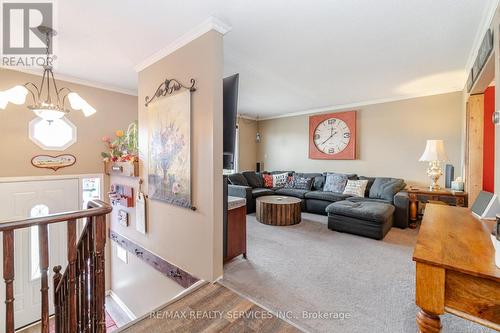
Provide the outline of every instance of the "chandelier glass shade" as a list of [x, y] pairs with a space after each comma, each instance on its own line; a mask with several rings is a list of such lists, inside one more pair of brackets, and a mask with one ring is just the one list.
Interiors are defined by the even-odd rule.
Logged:
[[30, 94], [34, 103], [27, 108], [34, 112], [37, 116], [50, 122], [61, 118], [70, 112], [68, 105], [75, 110], [81, 110], [86, 117], [96, 113], [96, 109], [94, 108], [75, 92], [66, 87], [58, 88], [53, 72], [52, 61], [49, 52], [50, 40], [56, 33], [53, 29], [46, 27], [37, 28], [46, 35], [46, 60], [43, 67], [44, 70], [41, 82], [39, 86], [29, 81], [23, 85], [18, 85], [10, 89], [4, 91], [0, 91], [0, 109], [5, 109], [9, 103], [20, 105], [25, 104], [28, 94]]

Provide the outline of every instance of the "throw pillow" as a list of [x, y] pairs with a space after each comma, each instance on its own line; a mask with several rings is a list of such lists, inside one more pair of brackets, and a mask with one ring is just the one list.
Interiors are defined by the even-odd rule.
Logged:
[[311, 190], [314, 178], [300, 177], [295, 177], [295, 180], [293, 188], [298, 189], [310, 191]]
[[368, 180], [348, 180], [345, 188], [343, 194], [348, 195], [350, 195], [358, 197], [363, 197], [365, 196], [365, 192], [368, 182]]
[[272, 188], [273, 186], [273, 176], [269, 174], [263, 174], [263, 186], [266, 188]]
[[344, 174], [332, 173], [328, 173], [326, 177], [325, 185], [324, 186], [323, 191], [327, 192], [342, 193], [343, 193], [344, 190], [348, 179], [348, 176]]
[[293, 176], [288, 176], [287, 178], [286, 185], [285, 183], [284, 188], [286, 188], [290, 189], [294, 188], [295, 182], [295, 177]]
[[326, 176], [316, 176], [314, 179], [313, 189], [316, 190], [323, 191], [324, 183], [325, 185]]
[[276, 188], [280, 187], [284, 187], [285, 183], [286, 184], [288, 177], [288, 173], [282, 173], [280, 174], [274, 174], [272, 175], [273, 179], [273, 187], [277, 187]]

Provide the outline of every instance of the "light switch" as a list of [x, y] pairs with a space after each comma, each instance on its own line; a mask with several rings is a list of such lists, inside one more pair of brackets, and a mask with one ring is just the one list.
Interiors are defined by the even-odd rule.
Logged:
[[128, 251], [123, 248], [117, 245], [116, 246], [116, 253], [118, 258], [125, 263], [128, 264]]

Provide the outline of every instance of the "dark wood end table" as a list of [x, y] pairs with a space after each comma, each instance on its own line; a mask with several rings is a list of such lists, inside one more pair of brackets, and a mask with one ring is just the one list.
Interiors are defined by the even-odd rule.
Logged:
[[438, 201], [443, 202], [450, 206], [467, 207], [468, 205], [468, 193], [461, 191], [454, 191], [450, 189], [444, 189], [436, 190], [432, 191], [427, 188], [424, 189], [420, 188], [411, 188], [406, 190], [408, 192], [410, 204], [410, 228], [415, 229], [417, 225], [417, 211], [419, 202], [426, 203], [430, 201]]

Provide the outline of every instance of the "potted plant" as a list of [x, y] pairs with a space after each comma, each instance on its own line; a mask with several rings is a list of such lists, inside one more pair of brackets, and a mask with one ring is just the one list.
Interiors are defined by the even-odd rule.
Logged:
[[102, 138], [103, 143], [106, 145], [107, 151], [100, 153], [105, 163], [106, 174], [118, 174], [128, 176], [138, 176], [138, 133], [137, 122], [133, 122], [128, 127], [126, 131], [118, 130], [115, 133], [115, 138], [113, 139], [107, 136]]

